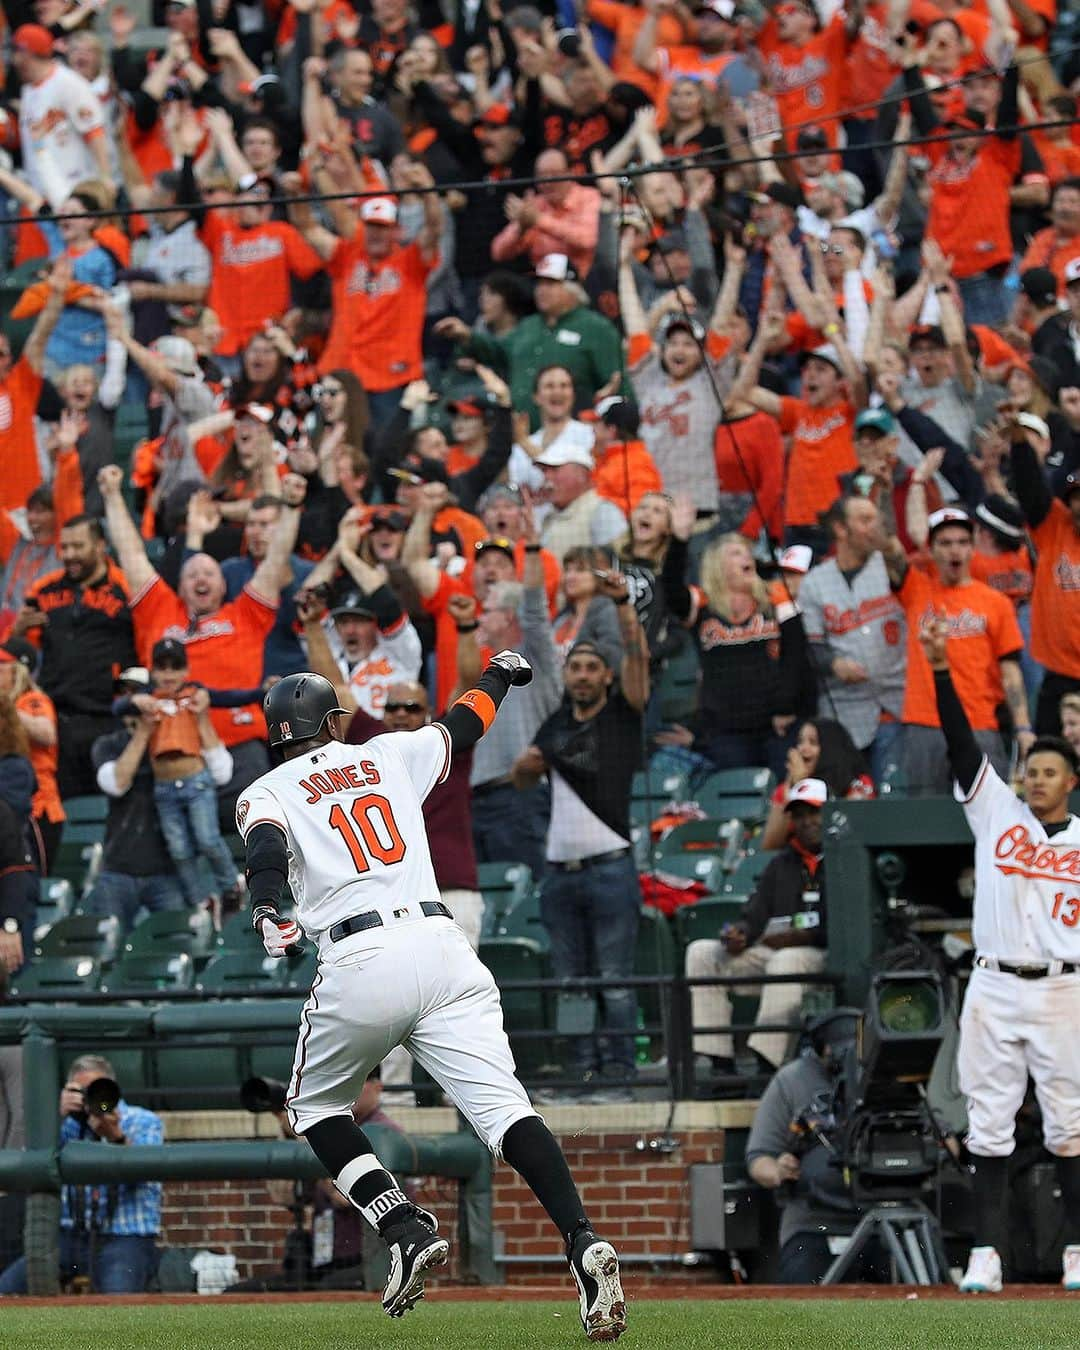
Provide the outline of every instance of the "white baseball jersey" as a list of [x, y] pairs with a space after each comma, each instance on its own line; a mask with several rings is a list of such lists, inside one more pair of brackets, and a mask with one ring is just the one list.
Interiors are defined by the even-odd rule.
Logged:
[[1073, 815], [1064, 829], [1050, 837], [1025, 803], [1018, 799], [985, 759], [967, 798], [956, 785], [955, 794], [963, 806], [975, 840], [976, 879], [973, 934], [976, 951], [1013, 963], [1044, 963], [1054, 959], [1080, 963], [1080, 820]]
[[334, 923], [376, 909], [386, 921], [407, 905], [440, 900], [421, 807], [426, 796], [450, 772], [452, 747], [449, 731], [437, 722], [415, 731], [383, 734], [361, 746], [331, 742], [276, 767], [253, 784], [237, 799], [236, 820], [243, 838], [259, 823], [277, 825], [288, 837], [289, 879], [300, 925], [311, 939], [320, 942]]
[[20, 91], [19, 123], [23, 163], [31, 185], [45, 197], [53, 209], [57, 209], [78, 184], [101, 176], [97, 163], [87, 144], [87, 137], [104, 133], [104, 117], [101, 105], [90, 83], [68, 67], [56, 62], [50, 74], [37, 85], [25, 84]]
[[422, 645], [419, 635], [407, 615], [402, 614], [401, 619], [390, 630], [380, 631], [371, 653], [351, 667], [335, 631], [330, 629], [331, 647], [344, 680], [348, 681], [350, 691], [358, 706], [374, 718], [382, 719], [388, 690], [393, 684], [417, 680], [422, 666]]

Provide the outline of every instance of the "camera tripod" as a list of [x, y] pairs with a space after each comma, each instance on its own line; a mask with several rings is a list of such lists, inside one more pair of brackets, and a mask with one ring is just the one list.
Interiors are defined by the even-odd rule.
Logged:
[[895, 1283], [927, 1286], [951, 1283], [939, 1223], [936, 1217], [919, 1201], [880, 1201], [861, 1218], [846, 1248], [832, 1263], [822, 1280], [823, 1285], [839, 1283], [872, 1241], [878, 1240], [889, 1256]]

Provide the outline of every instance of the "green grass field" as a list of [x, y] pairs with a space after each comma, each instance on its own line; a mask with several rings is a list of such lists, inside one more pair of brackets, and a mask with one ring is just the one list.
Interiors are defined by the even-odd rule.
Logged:
[[[230, 1350], [456, 1350], [522, 1350], [587, 1346], [572, 1302], [500, 1303], [437, 1302], [437, 1296], [396, 1323], [386, 1318], [376, 1304], [172, 1305], [0, 1308], [0, 1344], [4, 1350]], [[877, 1298], [870, 1300], [748, 1300], [685, 1302], [642, 1302], [630, 1305], [631, 1327], [618, 1344], [626, 1350], [775, 1350], [962, 1350], [1040, 1350], [1044, 1347], [1080, 1347], [1080, 1301], [944, 1301]]]

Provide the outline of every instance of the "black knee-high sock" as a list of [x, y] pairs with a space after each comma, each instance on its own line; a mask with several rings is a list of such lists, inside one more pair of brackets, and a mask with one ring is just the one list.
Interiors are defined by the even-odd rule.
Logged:
[[974, 1246], [994, 1246], [1004, 1264], [1008, 1258], [1008, 1157], [994, 1157], [971, 1155], [973, 1166], [973, 1197], [975, 1216]]
[[370, 1142], [350, 1116], [337, 1116], [319, 1122], [306, 1132], [305, 1137], [337, 1187], [380, 1233], [400, 1222], [406, 1217], [411, 1203], [393, 1176], [379, 1165]]
[[561, 1149], [547, 1127], [538, 1117], [532, 1116], [517, 1121], [506, 1131], [501, 1146], [502, 1156], [526, 1181], [561, 1233], [566, 1240], [580, 1225], [588, 1223], [581, 1199]]
[[1063, 1206], [1065, 1216], [1064, 1233], [1064, 1244], [1069, 1245], [1080, 1243], [1080, 1156], [1056, 1156], [1055, 1161], [1058, 1178], [1061, 1189]]

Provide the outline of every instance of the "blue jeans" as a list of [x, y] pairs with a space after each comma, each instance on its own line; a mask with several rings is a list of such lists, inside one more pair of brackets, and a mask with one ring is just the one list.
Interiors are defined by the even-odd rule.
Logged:
[[[571, 985], [575, 979], [585, 976], [616, 980], [633, 974], [642, 893], [631, 853], [623, 856], [570, 872], [552, 867], [545, 876], [541, 892], [541, 918], [549, 934], [552, 976]], [[608, 1074], [632, 1077], [635, 1070], [634, 1043], [638, 998], [631, 987], [612, 987], [601, 991], [602, 1025], [609, 1034], [604, 1040], [580, 1038], [573, 1042], [574, 1069], [582, 1072], [599, 1068]]]
[[398, 409], [405, 386], [405, 385], [386, 390], [374, 392], [369, 390], [367, 395], [371, 420], [373, 425], [378, 426], [390, 420]]
[[969, 326], [976, 324], [999, 327], [1008, 321], [1010, 314], [1010, 296], [1003, 279], [988, 273], [982, 273], [975, 276], [956, 279], [963, 306], [965, 323]]
[[544, 851], [550, 811], [550, 795], [548, 786], [542, 783], [526, 791], [517, 792], [509, 783], [472, 796], [471, 806], [473, 837], [477, 862], [520, 862], [528, 865], [534, 878], [539, 880], [545, 870]]
[[[157, 1263], [155, 1237], [150, 1235], [120, 1235], [98, 1234], [94, 1237], [92, 1261], [89, 1234], [61, 1228], [59, 1244], [59, 1264], [61, 1281], [68, 1281], [76, 1275], [89, 1274], [93, 1292], [104, 1294], [143, 1293]], [[0, 1295], [27, 1294], [26, 1258], [21, 1256], [0, 1274]]]
[[177, 870], [186, 900], [194, 906], [207, 899], [198, 864], [199, 854], [208, 860], [219, 895], [236, 884], [236, 866], [219, 830], [217, 793], [209, 773], [204, 770], [189, 778], [154, 784], [154, 795], [159, 821], [169, 854]]
[[880, 795], [883, 785], [893, 790], [892, 785], [899, 775], [902, 762], [902, 750], [903, 724], [896, 721], [890, 722], [882, 721], [879, 725], [873, 740], [864, 752], [873, 782]]
[[700, 744], [700, 748], [711, 762], [715, 770], [723, 770], [767, 765], [779, 781], [786, 775], [786, 752], [792, 743], [800, 719], [796, 719], [786, 736], [779, 737], [772, 733], [764, 734], [729, 732], [716, 734]]
[[86, 901], [86, 910], [91, 913], [117, 916], [124, 932], [132, 928], [141, 909], [151, 912], [184, 909], [185, 905], [184, 893], [176, 876], [172, 874], [133, 876], [110, 871], [101, 871]]

